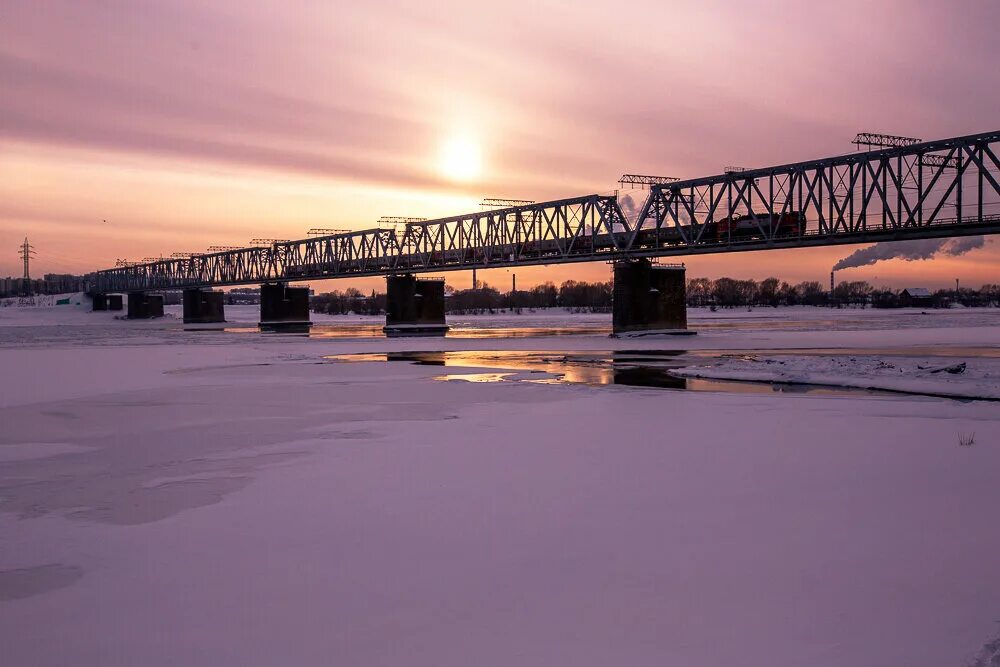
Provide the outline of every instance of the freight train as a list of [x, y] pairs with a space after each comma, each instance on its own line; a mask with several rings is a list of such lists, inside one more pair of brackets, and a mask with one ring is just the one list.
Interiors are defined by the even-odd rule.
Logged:
[[[806, 229], [806, 218], [803, 212], [796, 211], [783, 214], [737, 214], [723, 218], [718, 221], [706, 221], [698, 241], [702, 243], [736, 241], [772, 238], [785, 238], [804, 234]], [[664, 226], [659, 230], [642, 230], [637, 237], [636, 244], [640, 247], [655, 247], [667, 245], [680, 245], [684, 240], [679, 229], [675, 226]]]
[[[555, 258], [567, 255], [591, 255], [612, 254], [616, 249], [615, 240], [621, 245], [628, 241], [628, 232], [616, 232], [616, 240], [609, 233], [589, 234], [573, 238], [484, 243], [480, 246], [442, 250], [431, 248], [421, 252], [420, 243], [401, 245], [398, 256], [390, 250], [386, 256], [361, 259], [352, 251], [342, 251], [335, 253], [340, 258], [337, 269], [329, 265], [308, 263], [287, 268], [288, 275], [305, 274], [317, 275], [377, 270], [386, 266], [419, 268], [443, 267], [473, 263], [501, 262], [505, 260]], [[774, 238], [787, 238], [805, 234], [807, 221], [803, 212], [795, 211], [782, 214], [761, 214], [751, 213], [730, 215], [717, 221], [706, 221], [696, 243], [707, 244], [747, 241]], [[641, 229], [630, 247], [634, 250], [651, 249], [682, 245], [686, 242], [680, 227], [666, 223], [659, 229]], [[697, 237], [698, 232], [688, 226], [683, 226], [684, 234]], [[416, 223], [422, 228], [433, 227], [425, 223]]]
[[[736, 214], [719, 220], [706, 222], [697, 243], [713, 243], [738, 242], [771, 238], [785, 238], [802, 235], [806, 230], [806, 218], [803, 212], [795, 211], [782, 214]], [[615, 245], [610, 233], [602, 233], [593, 235], [585, 235], [571, 239], [555, 239], [535, 240], [512, 244], [520, 258], [556, 257], [565, 254], [595, 254], [615, 251]], [[483, 261], [488, 258], [499, 259], [498, 252], [502, 248], [509, 252], [510, 244], [497, 243], [493, 246], [445, 251], [436, 251], [429, 253], [429, 265], [444, 265], [469, 261]], [[652, 249], [660, 247], [677, 246], [686, 243], [681, 229], [673, 225], [665, 224], [659, 229], [644, 229], [639, 231], [632, 245], [632, 249]], [[627, 232], [618, 232], [618, 243], [623, 243], [627, 238]], [[683, 231], [690, 236], [697, 233], [686, 225]]]

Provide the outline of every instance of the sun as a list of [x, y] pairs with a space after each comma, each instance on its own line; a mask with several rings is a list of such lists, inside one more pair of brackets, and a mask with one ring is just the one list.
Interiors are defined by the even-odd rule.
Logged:
[[442, 175], [451, 181], [466, 182], [476, 179], [482, 171], [482, 152], [479, 143], [474, 137], [467, 135], [456, 135], [449, 138], [441, 145], [438, 166]]

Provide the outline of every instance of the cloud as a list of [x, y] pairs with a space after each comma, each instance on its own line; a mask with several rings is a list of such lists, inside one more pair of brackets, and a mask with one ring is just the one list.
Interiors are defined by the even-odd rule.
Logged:
[[[718, 172], [725, 163], [766, 166], [853, 150], [849, 138], [866, 129], [933, 138], [993, 129], [1000, 88], [979, 85], [990, 77], [999, 4], [968, 2], [961, 13], [932, 0], [897, 3], [728, 3], [638, 0], [628, 8], [642, 25], [623, 22], [618, 3], [580, 0], [569, 14], [559, 3], [475, 3], [447, 0], [425, 3], [385, 0], [357, 3], [280, 0], [205, 3], [194, 0], [45, 0], [2, 0], [0, 15], [0, 169], [15, 169], [6, 144], [75, 173], [76, 189], [10, 188], [1, 193], [26, 215], [0, 218], [0, 229], [23, 239], [22, 227], [34, 218], [65, 221], [65, 211], [122, 210], [119, 217], [140, 220], [176, 213], [177, 200], [131, 190], [126, 200], [98, 164], [116, 164], [156, 181], [175, 168], [200, 184], [182, 190], [192, 210], [205, 203], [205, 175], [221, 174], [242, 184], [228, 201], [277, 219], [289, 206], [260, 192], [263, 180], [306, 181], [327, 194], [321, 201], [294, 197], [297, 216], [338, 217], [358, 211], [356, 190], [365, 186], [415, 202], [408, 214], [423, 215], [416, 202], [457, 194], [433, 169], [438, 146], [462, 121], [472, 121], [484, 144], [485, 182], [461, 188], [462, 195], [499, 195], [538, 200], [610, 191], [621, 172], [697, 177]], [[226, 206], [219, 204], [199, 217], [207, 234], [226, 235]], [[751, 67], [733, 66], [745, 60], [747, 34], [775, 48], [757, 49]], [[913, 43], [937, 45], [930, 62], [908, 57]], [[823, 95], [811, 95], [808, 83], [817, 71], [828, 73]], [[370, 198], [364, 204], [372, 218], [384, 213], [385, 199]], [[636, 29], [654, 30], [657, 39], [637, 39]], [[81, 226], [75, 239], [104, 233]], [[74, 162], [56, 156], [68, 154], [87, 156]], [[751, 261], [728, 257], [729, 266]], [[154, 255], [161, 246], [135, 251]]]

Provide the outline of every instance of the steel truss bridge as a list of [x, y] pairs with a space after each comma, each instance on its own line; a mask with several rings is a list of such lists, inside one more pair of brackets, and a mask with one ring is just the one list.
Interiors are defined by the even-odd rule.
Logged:
[[409, 222], [401, 227], [368, 229], [171, 258], [121, 266], [89, 275], [91, 290], [98, 293], [189, 288], [305, 280], [628, 259], [1000, 233], [999, 131], [694, 179], [651, 183], [648, 197], [635, 219], [628, 219], [614, 196], [594, 195], [487, 210], [441, 219]]

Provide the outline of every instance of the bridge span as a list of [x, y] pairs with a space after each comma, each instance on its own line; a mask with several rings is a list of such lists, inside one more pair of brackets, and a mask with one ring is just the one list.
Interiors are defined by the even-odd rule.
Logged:
[[440, 219], [409, 222], [402, 226], [346, 232], [119, 266], [89, 274], [92, 293], [140, 292], [381, 275], [400, 276], [419, 273], [592, 261], [621, 262], [661, 257], [1000, 233], [1000, 130], [897, 147], [651, 185], [643, 207], [630, 219], [615, 196], [593, 195], [486, 210]]

